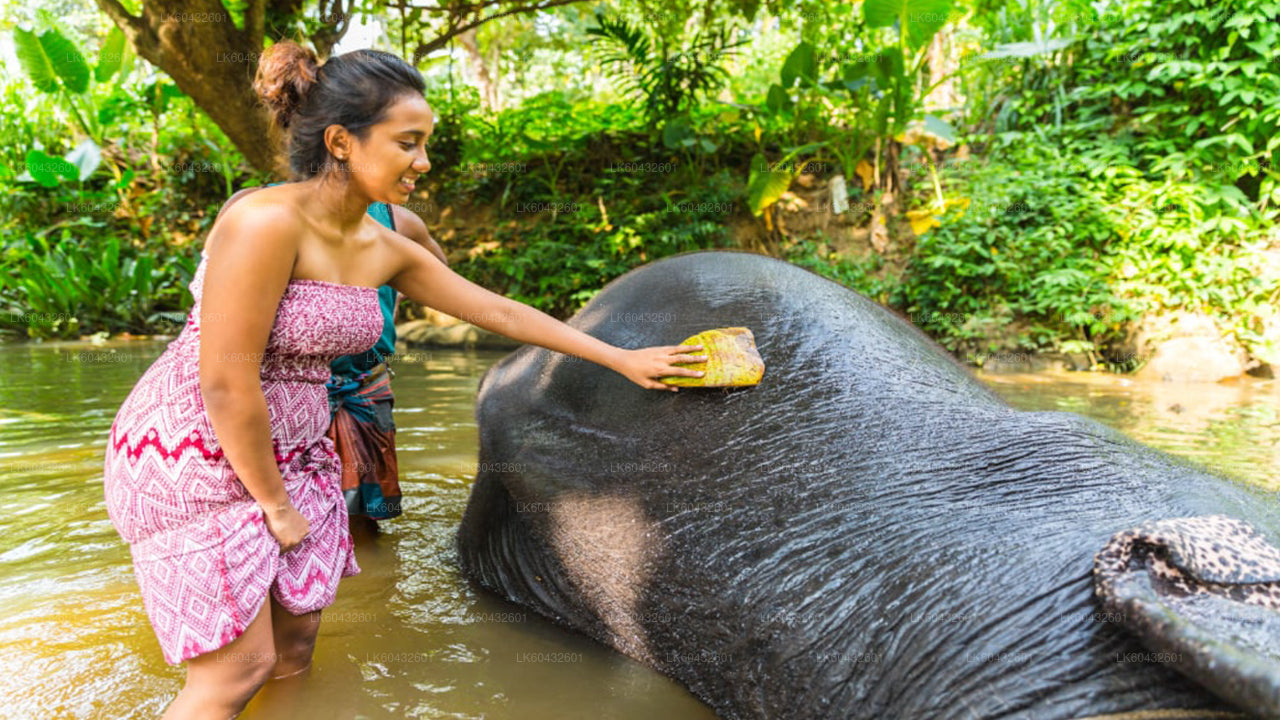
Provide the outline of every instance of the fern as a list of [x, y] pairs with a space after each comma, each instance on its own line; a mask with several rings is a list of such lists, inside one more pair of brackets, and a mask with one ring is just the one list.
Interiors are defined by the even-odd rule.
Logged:
[[651, 127], [663, 120], [682, 113], [701, 95], [718, 90], [729, 74], [717, 61], [728, 57], [734, 49], [747, 41], [731, 41], [729, 29], [723, 27], [697, 33], [685, 47], [673, 50], [671, 45], [664, 37], [651, 38], [645, 31], [621, 18], [612, 19], [598, 12], [596, 18], [598, 26], [586, 29], [588, 34], [594, 36], [592, 50], [602, 67], [631, 94], [638, 95], [643, 102], [644, 113]]

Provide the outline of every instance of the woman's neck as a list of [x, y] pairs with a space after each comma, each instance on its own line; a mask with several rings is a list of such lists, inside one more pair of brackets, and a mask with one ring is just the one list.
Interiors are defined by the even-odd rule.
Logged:
[[368, 210], [371, 201], [351, 185], [335, 177], [322, 178], [318, 177], [298, 183], [306, 188], [303, 204], [309, 217], [324, 227], [330, 228], [340, 237], [348, 237], [361, 225]]

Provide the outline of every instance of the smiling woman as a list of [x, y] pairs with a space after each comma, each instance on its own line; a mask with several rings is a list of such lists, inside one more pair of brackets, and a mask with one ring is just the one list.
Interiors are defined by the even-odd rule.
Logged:
[[[392, 54], [362, 49], [336, 57], [320, 66], [314, 52], [288, 41], [275, 44], [263, 57], [253, 86], [272, 113], [275, 125], [288, 133], [287, 155], [290, 173], [298, 180], [325, 174], [334, 162], [350, 172], [353, 152], [349, 138], [359, 138], [365, 170], [378, 169], [400, 180], [398, 188], [408, 197], [418, 176], [431, 170], [423, 145], [433, 130], [433, 115], [423, 95], [426, 86], [417, 70]], [[331, 138], [340, 141], [330, 150]], [[369, 137], [375, 129], [382, 137]]]
[[512, 338], [593, 361], [646, 388], [675, 391], [657, 377], [702, 374], [675, 364], [704, 361], [696, 344], [626, 350], [598, 340], [527, 306], [482, 289], [452, 272], [425, 247], [375, 221], [368, 213], [372, 203], [403, 203], [417, 178], [431, 168], [424, 145], [435, 128], [418, 70], [393, 55], [367, 49], [344, 54], [319, 65], [310, 51], [282, 41], [264, 55], [255, 87], [286, 134], [291, 183], [261, 189], [230, 207], [216, 220], [191, 285], [195, 303], [183, 330], [136, 384], [115, 417], [105, 455], [104, 479], [108, 513], [121, 536], [129, 543], [146, 610], [168, 663], [188, 662], [187, 682], [165, 717], [226, 717], [236, 714], [268, 679], [299, 674], [309, 668], [321, 609], [333, 603], [339, 578], [358, 573], [340, 484], [341, 460], [326, 432], [330, 417], [325, 386], [333, 358], [368, 351], [383, 326], [377, 288], [386, 284], [419, 302]]

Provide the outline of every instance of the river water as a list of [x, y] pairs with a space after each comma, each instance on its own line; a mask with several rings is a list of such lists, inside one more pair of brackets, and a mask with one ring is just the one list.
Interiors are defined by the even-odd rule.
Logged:
[[[537, 720], [612, 719], [709, 720], [715, 716], [684, 689], [657, 673], [471, 586], [456, 570], [451, 543], [474, 478], [477, 446], [473, 401], [480, 377], [503, 353], [411, 350], [396, 363], [396, 421], [405, 515], [384, 524], [384, 533], [356, 544], [362, 574], [342, 580], [337, 601], [323, 615], [313, 670], [307, 678], [269, 684], [249, 706], [242, 718], [469, 718]], [[101, 344], [61, 343], [0, 345], [0, 680], [1, 717], [149, 718], [157, 716], [181, 686], [185, 669], [165, 665], [146, 619], [126, 548], [107, 518], [101, 490], [102, 456], [110, 422], [133, 384], [165, 347], [158, 341]], [[1096, 418], [1146, 443], [1190, 457], [1246, 482], [1280, 489], [1280, 394], [1274, 381], [1249, 380], [1232, 385], [1172, 386], [1090, 373], [983, 376], [983, 380], [1018, 408], [1074, 411]]]

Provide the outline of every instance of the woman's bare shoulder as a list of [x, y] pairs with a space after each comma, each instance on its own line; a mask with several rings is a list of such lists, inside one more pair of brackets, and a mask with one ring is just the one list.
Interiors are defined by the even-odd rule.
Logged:
[[264, 189], [264, 186], [256, 186], [241, 189], [232, 194], [223, 204], [219, 210], [215, 218], [215, 223], [222, 218], [228, 209], [237, 202], [250, 194]]
[[393, 230], [371, 218], [367, 218], [376, 233], [379, 243], [397, 252], [402, 252], [405, 247], [420, 245], [408, 233], [413, 232], [412, 229], [404, 227], [399, 224], [399, 218], [397, 215], [397, 228]]
[[254, 242], [279, 242], [283, 237], [295, 245], [299, 232], [304, 229], [305, 219], [293, 192], [279, 192], [285, 188], [279, 186], [243, 189], [225, 203], [207, 237], [203, 251], [207, 255], [213, 245], [228, 237], [243, 238], [247, 235]]
[[398, 224], [395, 231], [371, 218], [367, 218], [376, 240], [376, 248], [368, 257], [379, 265], [379, 274], [384, 278], [382, 285], [401, 272], [415, 261], [415, 250], [421, 250], [422, 246], [403, 233], [403, 229]]
[[209, 231], [202, 254], [208, 255], [215, 246], [249, 243], [256, 245], [275, 245], [279, 243], [287, 243], [296, 249], [298, 237], [305, 227], [302, 211], [289, 195], [280, 196], [275, 187], [266, 187], [245, 196], [233, 205], [228, 205]]

